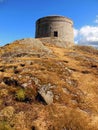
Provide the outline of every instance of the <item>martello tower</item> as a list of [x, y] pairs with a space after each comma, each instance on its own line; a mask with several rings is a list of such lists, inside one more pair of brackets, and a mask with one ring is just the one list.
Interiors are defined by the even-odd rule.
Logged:
[[70, 19], [66, 17], [60, 16], [47, 16], [42, 18], [41, 18], [36, 21], [36, 32], [35, 37], [38, 38], [52, 37], [53, 39], [53, 37], [57, 38], [57, 37], [63, 40], [64, 41], [72, 43], [74, 43], [74, 39], [73, 28], [73, 21]]

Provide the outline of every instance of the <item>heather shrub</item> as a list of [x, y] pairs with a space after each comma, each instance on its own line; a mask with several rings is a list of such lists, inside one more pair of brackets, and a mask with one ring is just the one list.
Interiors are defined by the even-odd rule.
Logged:
[[15, 96], [18, 101], [24, 101], [26, 97], [25, 96], [25, 90], [24, 89], [20, 89], [16, 91], [16, 96]]
[[5, 121], [0, 121], [0, 130], [15, 130]]

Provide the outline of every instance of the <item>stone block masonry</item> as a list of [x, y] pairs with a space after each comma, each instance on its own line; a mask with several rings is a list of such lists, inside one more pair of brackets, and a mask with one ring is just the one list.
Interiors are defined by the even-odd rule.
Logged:
[[73, 21], [71, 19], [61, 16], [49, 16], [41, 18], [36, 21], [36, 31], [35, 38], [46, 38], [44, 37], [59, 38], [63, 40], [61, 41], [65, 41], [70, 43], [74, 43], [74, 39], [73, 28]]

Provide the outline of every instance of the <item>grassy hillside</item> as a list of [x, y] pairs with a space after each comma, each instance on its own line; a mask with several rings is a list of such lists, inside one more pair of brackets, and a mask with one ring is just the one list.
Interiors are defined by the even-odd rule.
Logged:
[[83, 46], [75, 46], [68, 48], [62, 48], [55, 45], [49, 44], [43, 44], [39, 39], [35, 40], [36, 39], [21, 39], [23, 40], [18, 40], [10, 44], [0, 48], [0, 130], [61, 130], [98, 130], [98, 50], [91, 47]]

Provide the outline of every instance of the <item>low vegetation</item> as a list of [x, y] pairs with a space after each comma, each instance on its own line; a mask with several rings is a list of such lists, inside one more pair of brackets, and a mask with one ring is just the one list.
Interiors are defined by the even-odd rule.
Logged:
[[18, 40], [13, 43], [0, 48], [0, 130], [98, 130], [98, 50], [91, 47], [83, 46], [76, 46], [68, 48], [61, 48], [55, 45], [48, 44], [44, 45], [38, 39], [37, 44], [35, 39], [32, 43], [32, 39], [28, 40], [22, 40], [18, 41]]

